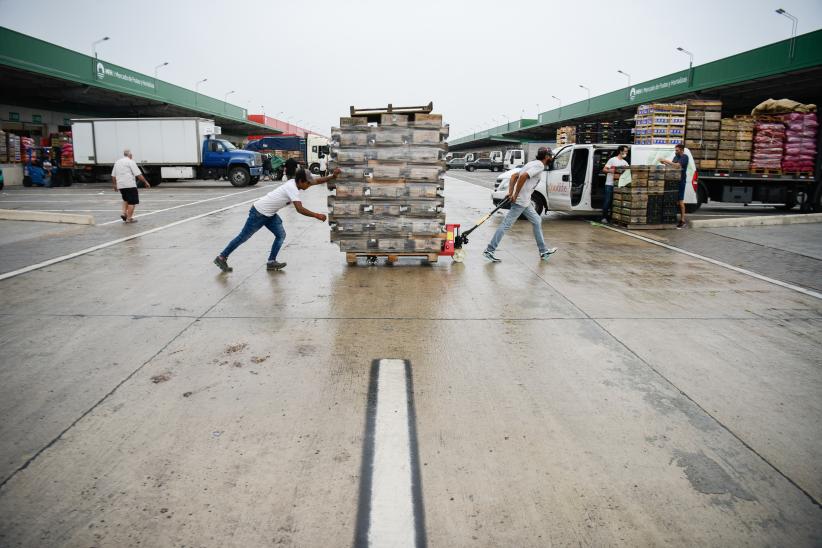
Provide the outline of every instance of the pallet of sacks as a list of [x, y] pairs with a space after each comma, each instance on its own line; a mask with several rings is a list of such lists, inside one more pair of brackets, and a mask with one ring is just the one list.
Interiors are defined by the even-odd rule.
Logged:
[[684, 145], [690, 150], [698, 169], [716, 169], [720, 142], [721, 120], [722, 100], [690, 99], [686, 101], [687, 110], [685, 136]]
[[751, 167], [751, 172], [767, 175], [776, 175], [781, 174], [785, 149], [786, 129], [782, 117], [778, 115], [755, 115], [754, 134]]
[[655, 228], [676, 223], [678, 188], [681, 169], [679, 166], [660, 165], [651, 166], [630, 166], [630, 168], [618, 168], [617, 174], [629, 170], [630, 182], [624, 186], [619, 186], [614, 189], [614, 200], [612, 210], [612, 221], [628, 228]]
[[657, 144], [674, 144], [681, 143], [685, 135], [686, 113], [686, 105], [674, 103], [653, 103], [638, 106], [634, 121], [634, 144], [644, 145]]
[[716, 170], [728, 172], [749, 172], [752, 153], [752, 146], [754, 122], [752, 116], [737, 116], [732, 118], [722, 118], [720, 125], [720, 137]]
[[784, 154], [781, 164], [783, 173], [793, 175], [806, 176], [811, 177], [816, 166], [817, 148], [818, 122], [816, 113], [802, 113], [796, 112], [782, 115], [786, 130], [785, 135]]
[[341, 117], [339, 127], [331, 129], [331, 168], [339, 167], [341, 171], [339, 178], [328, 187], [334, 192], [328, 198], [329, 220], [331, 228], [331, 241], [338, 244], [350, 263], [356, 262], [356, 256], [376, 257], [387, 256], [390, 262], [402, 255], [424, 256], [431, 262], [435, 261], [442, 248], [445, 221], [444, 200], [444, 155], [447, 149], [448, 126], [443, 126], [441, 115], [420, 112], [406, 114], [381, 113], [376, 124], [369, 124], [369, 116]]

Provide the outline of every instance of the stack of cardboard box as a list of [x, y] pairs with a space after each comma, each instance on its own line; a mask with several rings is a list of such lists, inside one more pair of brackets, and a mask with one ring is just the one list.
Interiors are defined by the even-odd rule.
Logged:
[[685, 134], [686, 114], [686, 106], [681, 104], [655, 103], [638, 106], [635, 119], [634, 136], [634, 144], [646, 145], [651, 144], [674, 144], [682, 142]]
[[564, 126], [559, 128], [558, 129], [556, 135], [556, 142], [558, 146], [560, 145], [571, 144], [576, 143], [576, 126]]
[[416, 113], [412, 114], [382, 114], [378, 125], [368, 125], [368, 118], [355, 116], [340, 118], [340, 128], [332, 128], [330, 168], [339, 167], [342, 173], [332, 186], [333, 194], [328, 199], [331, 242], [337, 242], [343, 252], [366, 255], [415, 254], [421, 255], [439, 253], [444, 237], [444, 156], [447, 146], [448, 127], [442, 125], [442, 116], [437, 114]]
[[738, 116], [733, 118], [725, 118], [721, 120], [720, 131], [720, 137], [716, 169], [739, 172], [749, 171], [751, 159], [754, 122], [752, 116]]
[[691, 99], [686, 102], [687, 108], [685, 139], [685, 146], [690, 149], [698, 169], [717, 169], [717, 164], [720, 136], [722, 101], [717, 100]]
[[614, 190], [614, 201], [612, 211], [612, 221], [625, 226], [671, 224], [676, 223], [676, 199], [681, 168], [677, 166], [658, 165], [654, 166], [639, 166], [635, 165], [628, 168], [617, 168], [616, 178], [621, 177], [621, 173], [629, 169], [630, 183], [621, 187], [617, 186]]

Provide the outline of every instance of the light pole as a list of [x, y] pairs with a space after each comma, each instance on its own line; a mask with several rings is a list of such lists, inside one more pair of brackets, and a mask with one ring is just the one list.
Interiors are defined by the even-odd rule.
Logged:
[[693, 65], [693, 62], [694, 54], [686, 50], [681, 47], [676, 47], [677, 51], [684, 53], [689, 56], [689, 69], [691, 69]]
[[536, 105], [536, 117], [537, 121], [539, 121], [540, 111], [540, 106], [538, 102]]
[[797, 31], [798, 22], [798, 18], [790, 14], [783, 9], [779, 7], [775, 12], [788, 18], [792, 21], [792, 29], [791, 40], [790, 44], [789, 57], [792, 59], [794, 55], [794, 49], [795, 39]]
[[631, 84], [631, 75], [621, 70], [617, 70], [617, 72], [627, 77], [628, 81], [628, 86], [632, 85]]
[[510, 117], [506, 114], [502, 114], [499, 116], [503, 116], [506, 118], [507, 122], [507, 127], [506, 125], [507, 130], [510, 130]]
[[227, 97], [232, 94], [235, 93], [235, 90], [234, 90], [227, 92], [224, 96], [224, 113], [227, 112], [227, 107], [226, 103], [227, 101]]
[[158, 74], [159, 69], [168, 65], [170, 63], [168, 62], [164, 62], [154, 67], [154, 77], [155, 81], [156, 81]]
[[561, 115], [562, 103], [561, 99], [553, 95], [551, 97], [558, 102], [559, 106], [559, 111], [557, 120], [561, 119]]
[[105, 41], [109, 41], [110, 37], [106, 36], [101, 39], [94, 41], [92, 44], [93, 57], [96, 59], [97, 58], [96, 45]]
[[195, 83], [195, 105], [197, 104], [198, 92], [199, 85], [207, 81], [207, 78], [205, 78]]
[[585, 89], [587, 93], [587, 108], [589, 112], [590, 110], [590, 89], [587, 87], [581, 84], [579, 84], [579, 87]]

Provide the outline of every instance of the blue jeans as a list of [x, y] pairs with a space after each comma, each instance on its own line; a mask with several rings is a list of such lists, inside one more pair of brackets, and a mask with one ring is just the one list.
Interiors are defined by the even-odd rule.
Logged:
[[516, 204], [512, 204], [509, 212], [494, 235], [486, 250], [493, 253], [495, 251], [507, 230], [511, 228], [516, 220], [524, 213], [528, 221], [532, 223], [534, 235], [540, 254], [546, 252], [546, 245], [544, 241], [541, 224], [542, 220], [531, 204], [526, 207]]
[[605, 190], [603, 206], [603, 218], [610, 218], [613, 200], [613, 195], [614, 187], [611, 185], [606, 185]]
[[286, 235], [282, 221], [278, 214], [271, 216], [265, 216], [260, 213], [252, 206], [249, 211], [249, 214], [246, 222], [240, 233], [232, 240], [220, 254], [222, 257], [226, 258], [238, 247], [264, 226], [274, 234], [275, 238], [271, 250], [268, 261], [272, 261], [276, 260], [277, 255], [283, 244]]

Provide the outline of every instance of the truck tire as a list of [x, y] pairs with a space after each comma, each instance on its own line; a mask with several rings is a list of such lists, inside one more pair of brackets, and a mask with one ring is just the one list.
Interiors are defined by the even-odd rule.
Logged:
[[470, 172], [472, 172], [476, 169], [472, 166], [467, 166], [465, 169]]
[[537, 214], [541, 216], [547, 208], [543, 195], [537, 191], [533, 191], [531, 198], [531, 202]]
[[249, 185], [251, 181], [251, 177], [249, 171], [244, 167], [237, 166], [230, 169], [228, 174], [228, 178], [232, 185], [236, 187], [244, 187]]
[[310, 165], [309, 170], [310, 172], [315, 175], [319, 175], [320, 173], [320, 165], [315, 163]]
[[257, 184], [260, 180], [260, 177], [251, 177], [251, 179], [249, 183], [249, 186], [253, 186]]

